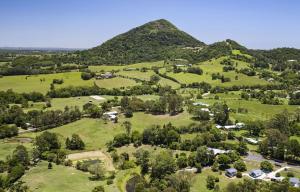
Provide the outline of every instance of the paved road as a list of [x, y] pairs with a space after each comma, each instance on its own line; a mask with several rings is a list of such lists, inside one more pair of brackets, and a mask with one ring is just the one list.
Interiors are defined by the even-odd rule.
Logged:
[[279, 162], [271, 159], [267, 159], [265, 158], [261, 155], [257, 153], [249, 152], [247, 156], [243, 158], [245, 159], [243, 160], [250, 161], [260, 162], [263, 161], [268, 161], [273, 164], [275, 164], [275, 163], [283, 167], [288, 166], [288, 167], [300, 170], [300, 165], [292, 165], [288, 164], [285, 162]]

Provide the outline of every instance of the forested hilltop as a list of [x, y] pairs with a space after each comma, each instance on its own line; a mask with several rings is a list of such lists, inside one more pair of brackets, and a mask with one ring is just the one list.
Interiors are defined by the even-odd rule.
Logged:
[[181, 31], [168, 21], [163, 19], [147, 23], [141, 26], [135, 28], [125, 33], [119, 35], [94, 48], [81, 52], [82, 56], [90, 62], [101, 64], [124, 64], [147, 61], [163, 60], [168, 57], [171, 57], [178, 53], [184, 52], [184, 48], [188, 47], [201, 49], [206, 45], [185, 32]]

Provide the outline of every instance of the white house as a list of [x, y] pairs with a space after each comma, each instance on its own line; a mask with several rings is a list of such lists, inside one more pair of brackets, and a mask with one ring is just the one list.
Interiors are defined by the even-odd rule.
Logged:
[[245, 124], [243, 123], [238, 123], [234, 125], [227, 125], [223, 126], [219, 125], [216, 125], [216, 128], [220, 129], [223, 128], [227, 130], [234, 129], [239, 129], [245, 126]]
[[214, 148], [210, 148], [208, 147], [207, 149], [212, 152], [213, 152], [214, 155], [216, 155], [228, 153], [231, 151], [229, 150], [225, 150]]
[[236, 123], [236, 127], [238, 128], [242, 128], [246, 125], [244, 123], [240, 122], [241, 123]]
[[216, 128], [221, 129], [223, 126], [217, 124], [216, 127]]
[[196, 106], [202, 106], [209, 107], [210, 105], [206, 103], [200, 102], [194, 102], [193, 105]]
[[199, 110], [203, 111], [210, 112], [209, 108], [202, 108]]
[[238, 127], [235, 125], [225, 125], [224, 128], [228, 130], [231, 129], [236, 129]]
[[116, 120], [118, 113], [117, 111], [113, 111], [109, 112], [105, 112], [103, 115], [107, 117], [111, 120], [114, 121], [112, 120]]
[[246, 137], [245, 139], [248, 143], [253, 144], [257, 144], [260, 142], [257, 140], [252, 138], [248, 138]]

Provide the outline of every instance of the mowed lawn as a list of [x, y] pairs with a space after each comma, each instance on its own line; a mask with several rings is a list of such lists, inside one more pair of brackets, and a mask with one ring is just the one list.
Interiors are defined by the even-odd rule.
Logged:
[[[152, 125], [162, 125], [171, 122], [173, 125], [178, 126], [188, 125], [189, 123], [193, 122], [190, 118], [189, 114], [185, 113], [180, 114], [176, 116], [162, 115], [158, 115], [156, 116], [139, 112], [140, 113], [134, 113], [134, 117], [128, 119], [121, 116], [118, 123], [113, 123], [109, 121], [105, 122], [101, 119], [93, 119], [85, 118], [80, 120], [57, 128], [49, 129], [48, 131], [56, 133], [62, 136], [63, 140], [70, 136], [74, 133], [79, 134], [85, 143], [87, 150], [94, 150], [101, 149], [105, 148], [105, 144], [113, 139], [116, 134], [126, 132], [122, 126], [122, 122], [126, 120], [132, 122], [132, 130], [136, 130], [141, 133], [144, 129]], [[37, 133], [28, 133], [21, 136], [24, 137], [29, 137], [33, 138], [37, 135], [41, 134], [41, 132]]]
[[48, 162], [39, 162], [38, 165], [32, 168], [28, 171], [25, 174], [21, 179], [23, 181], [30, 187], [30, 191], [37, 192], [43, 191], [44, 192], [53, 192], [57, 191], [72, 192], [76, 191], [77, 192], [91, 192], [94, 187], [100, 185], [104, 186], [106, 191], [115, 192], [120, 192], [115, 184], [110, 185], [106, 185], [106, 181], [92, 181], [88, 178], [92, 175], [78, 170], [72, 167], [68, 167], [61, 165], [55, 165], [53, 162], [53, 168], [48, 170]]
[[[79, 72], [70, 72], [66, 73], [46, 74], [37, 75], [33, 75], [27, 76], [28, 75], [10, 76], [5, 76], [1, 78], [0, 79], [0, 89], [1, 91], [5, 90], [12, 89], [17, 92], [30, 92], [35, 91], [43, 93], [48, 93], [46, 92], [50, 90], [50, 84], [52, 83], [53, 79], [63, 79], [64, 83], [60, 85], [55, 85], [55, 87], [64, 87], [72, 85], [75, 86], [92, 86], [94, 81], [95, 80], [82, 80], [81, 77], [81, 73]], [[44, 80], [46, 81], [40, 81], [42, 80], [40, 79]]]
[[95, 82], [97, 86], [101, 88], [105, 88], [109, 89], [116, 88], [128, 87], [138, 85], [141, 83], [137, 83], [133, 80], [125, 78], [118, 77], [114, 77], [116, 78], [106, 79], [96, 80]]

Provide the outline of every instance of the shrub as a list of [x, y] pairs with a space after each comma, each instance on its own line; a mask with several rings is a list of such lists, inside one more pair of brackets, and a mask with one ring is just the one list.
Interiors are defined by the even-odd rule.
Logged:
[[273, 169], [273, 165], [268, 161], [262, 161], [260, 165], [261, 169], [266, 172], [271, 172]]
[[107, 181], [107, 185], [109, 185], [113, 184], [113, 179], [108, 179]]
[[48, 165], [48, 169], [52, 169], [52, 167], [53, 167], [51, 162], [49, 162]]
[[220, 182], [219, 177], [215, 177], [215, 182], [219, 182], [219, 180]]
[[239, 170], [236, 175], [237, 178], [242, 178], [242, 174]]
[[294, 177], [294, 173], [292, 172], [287, 172], [287, 177]]
[[209, 189], [213, 189], [215, 186], [215, 180], [214, 176], [209, 175], [206, 180], [206, 187]]

